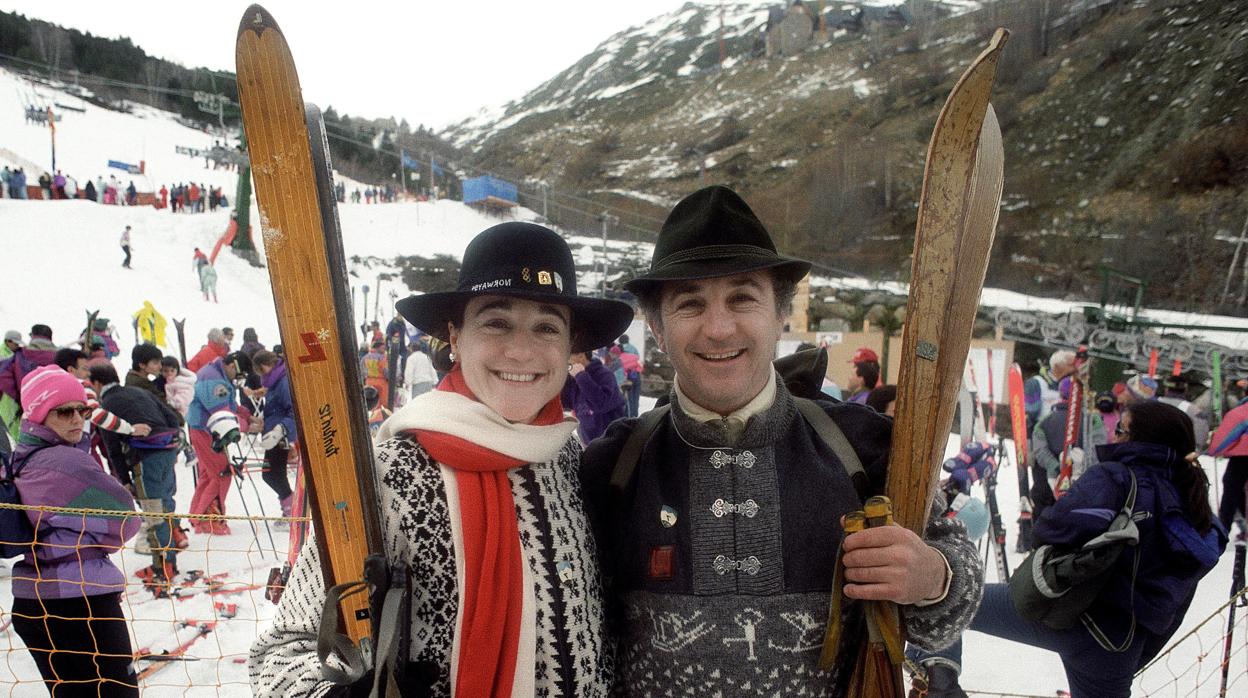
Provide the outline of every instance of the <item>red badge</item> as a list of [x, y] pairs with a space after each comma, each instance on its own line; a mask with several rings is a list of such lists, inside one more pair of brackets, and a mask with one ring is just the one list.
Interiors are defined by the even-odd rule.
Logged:
[[670, 580], [673, 576], [673, 572], [674, 546], [659, 546], [651, 549], [649, 561], [649, 578], [653, 580]]

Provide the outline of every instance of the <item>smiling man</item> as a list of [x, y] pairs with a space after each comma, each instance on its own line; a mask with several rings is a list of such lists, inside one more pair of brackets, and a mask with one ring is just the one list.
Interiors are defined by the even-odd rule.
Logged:
[[[587, 507], [594, 527], [618, 636], [620, 687], [625, 695], [842, 695], [855, 657], [845, 650], [830, 672], [817, 668], [844, 514], [861, 508], [862, 497], [883, 492], [892, 421], [865, 406], [828, 401], [798, 404], [771, 366], [798, 281], [810, 270], [810, 263], [778, 255], [770, 236], [745, 202], [728, 188], [713, 185], [692, 194], [675, 206], [660, 232], [649, 273], [630, 282], [659, 345], [677, 370], [668, 405], [636, 419], [618, 421], [586, 450], [582, 475]], [[934, 516], [923, 539], [901, 527], [870, 529], [845, 539], [846, 596], [852, 599], [886, 599], [899, 603], [909, 640], [927, 648], [948, 645], [971, 619], [983, 589], [977, 554], [959, 522]], [[831, 447], [800, 409], [825, 412], [849, 443]], [[847, 642], [857, 643], [864, 633], [860, 604], [850, 602], [844, 618]], [[858, 461], [864, 476], [854, 477], [847, 461]]]

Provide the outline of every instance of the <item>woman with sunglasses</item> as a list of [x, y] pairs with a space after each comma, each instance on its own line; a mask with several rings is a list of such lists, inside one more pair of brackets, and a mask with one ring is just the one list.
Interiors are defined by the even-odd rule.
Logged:
[[31, 550], [12, 568], [13, 627], [26, 645], [52, 695], [138, 696], [137, 682], [131, 667], [134, 657], [119, 599], [125, 583], [124, 573], [108, 558], [140, 530], [140, 518], [129, 516], [136, 506], [131, 494], [88, 455], [89, 437], [84, 437], [84, 423], [91, 413], [81, 381], [57, 366], [44, 366], [30, 373], [22, 380], [20, 436], [12, 457], [16, 486], [23, 505], [107, 510], [117, 514], [73, 514], [36, 510], [26, 512], [36, 535]]
[[[634, 311], [625, 303], [578, 296], [572, 253], [558, 233], [534, 224], [513, 222], [495, 226], [479, 234], [465, 249], [457, 290], [413, 296], [397, 303], [398, 312], [417, 328], [451, 345], [454, 366], [436, 389], [414, 398], [382, 425], [376, 439], [377, 475], [387, 556], [409, 568], [412, 591], [406, 668], [394, 676], [402, 696], [451, 696], [462, 698], [594, 697], [607, 695], [613, 673], [595, 545], [585, 514], [578, 476], [581, 448], [575, 434], [577, 420], [566, 417], [560, 399], [571, 354], [610, 344], [629, 325]], [[369, 675], [354, 686], [328, 686], [317, 662], [317, 629], [325, 596], [316, 545], [305, 545], [282, 598], [274, 624], [250, 649], [252, 692], [261, 697], [366, 695], [375, 677]]]

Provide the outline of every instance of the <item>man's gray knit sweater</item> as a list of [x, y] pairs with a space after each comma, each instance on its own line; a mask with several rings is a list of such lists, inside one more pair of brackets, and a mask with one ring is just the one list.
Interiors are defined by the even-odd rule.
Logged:
[[[619, 420], [585, 451], [582, 473], [587, 508], [596, 533], [612, 606], [611, 619], [619, 647], [617, 692], [624, 695], [841, 696], [853, 652], [842, 651], [837, 666], [827, 673], [816, 668], [828, 612], [836, 552], [842, 537], [839, 517], [862, 506], [844, 467], [797, 411], [791, 396], [781, 383], [771, 407], [751, 418], [736, 443], [728, 446], [717, 422], [699, 423], [686, 416], [673, 395], [671, 411], [645, 445], [627, 490], [613, 493], [609, 484], [616, 459], [637, 420]], [[908, 640], [929, 650], [947, 646], [969, 625], [982, 593], [982, 569], [976, 550], [959, 522], [934, 515], [925, 532], [926, 541], [947, 557], [953, 575], [947, 597], [934, 605], [901, 607]], [[868, 474], [873, 492], [883, 492], [892, 421], [863, 405], [841, 403], [820, 403], [849, 439]], [[856, 643], [865, 632], [860, 605], [847, 599], [846, 641]]]

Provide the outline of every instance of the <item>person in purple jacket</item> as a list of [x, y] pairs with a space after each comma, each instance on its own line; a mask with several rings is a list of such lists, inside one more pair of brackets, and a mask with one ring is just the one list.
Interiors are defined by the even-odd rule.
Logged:
[[[1134, 675], [1164, 648], [1181, 624], [1194, 597], [1200, 580], [1216, 565], [1227, 544], [1227, 533], [1211, 510], [1206, 476], [1198, 461], [1191, 417], [1176, 407], [1155, 400], [1129, 403], [1115, 431], [1114, 443], [1097, 447], [1099, 459], [1066, 493], [1036, 519], [1033, 535], [1035, 545], [1051, 545], [1060, 550], [1074, 549], [1103, 534], [1128, 497], [1132, 472], [1138, 487], [1133, 510], [1139, 537], [1135, 549], [1124, 551], [1109, 572], [1109, 578], [1077, 626], [1059, 631], [1022, 617], [1012, 602], [1007, 583], [985, 584], [984, 598], [969, 629], [1058, 653], [1064, 667], [1072, 698], [1129, 698]], [[921, 657], [929, 672], [928, 698], [966, 696], [958, 684], [962, 647], [960, 640], [945, 650]]]
[[620, 389], [613, 372], [588, 352], [571, 353], [569, 371], [570, 379], [565, 386], [562, 396], [563, 404], [572, 407], [579, 422], [578, 432], [583, 443], [587, 444], [604, 433], [608, 425], [617, 419], [627, 417], [627, 401]]
[[292, 444], [297, 443], [296, 426], [285, 361], [272, 352], [260, 349], [253, 355], [253, 365], [260, 376], [266, 393], [263, 409], [263, 423], [266, 430], [260, 440], [267, 466], [263, 473], [263, 479], [273, 490], [279, 499], [283, 516], [290, 516], [293, 499], [287, 473], [287, 461]]
[[[45, 324], [36, 324], [31, 328], [29, 344], [18, 345], [11, 356], [0, 361], [0, 394], [7, 396], [20, 408], [21, 400], [21, 385], [25, 376], [40, 366], [53, 364], [57, 347], [52, 341], [52, 330]], [[14, 413], [8, 426], [10, 434], [15, 441], [19, 435], [19, 413]], [[0, 410], [0, 414], [7, 414], [8, 410]]]
[[16, 486], [23, 504], [113, 511], [117, 514], [66, 514], [37, 510], [27, 512], [36, 533], [33, 547], [12, 569], [13, 627], [28, 648], [51, 694], [138, 696], [137, 679], [131, 667], [133, 654], [119, 598], [126, 582], [123, 572], [108, 558], [138, 532], [140, 525], [132, 495], [88, 455], [83, 420], [91, 413], [81, 381], [57, 366], [46, 366], [34, 370], [21, 381], [23, 416], [20, 437], [13, 454]]

